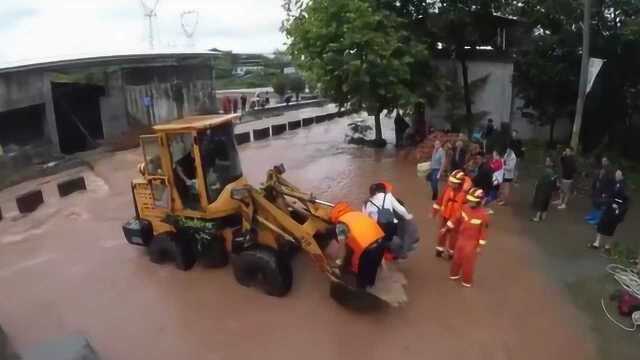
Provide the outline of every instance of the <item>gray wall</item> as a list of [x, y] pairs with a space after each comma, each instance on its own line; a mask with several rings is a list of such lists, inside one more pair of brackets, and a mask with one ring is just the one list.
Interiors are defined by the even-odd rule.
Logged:
[[[203, 114], [209, 114], [217, 112], [216, 99], [213, 72], [213, 67], [206, 65], [181, 65], [179, 66], [162, 66], [127, 69], [123, 71], [124, 95], [127, 115], [130, 126], [147, 126], [173, 120], [182, 117]], [[151, 100], [149, 107], [145, 106], [145, 97]]]
[[[513, 63], [505, 61], [469, 61], [469, 77], [470, 81], [478, 79], [490, 73], [490, 76], [485, 87], [476, 94], [472, 108], [474, 112], [487, 111], [488, 115], [481, 121], [485, 125], [487, 118], [493, 118], [495, 126], [499, 127], [501, 122], [511, 122], [512, 127], [518, 130], [521, 138], [526, 139], [537, 138], [545, 140], [548, 138], [549, 128], [538, 126], [523, 118], [519, 109], [522, 105], [522, 100], [518, 98], [514, 91], [512, 81], [514, 68]], [[450, 125], [444, 120], [446, 106], [442, 101], [433, 109], [427, 109], [427, 121], [437, 128], [446, 128]], [[562, 140], [570, 135], [570, 119], [558, 119], [555, 131], [555, 140]], [[459, 63], [448, 60], [435, 60], [441, 70], [446, 71], [452, 66], [456, 66], [459, 80], [462, 84], [462, 72]], [[464, 108], [460, 108], [460, 112], [464, 112]]]
[[[483, 121], [489, 118], [493, 118], [495, 123], [506, 122], [510, 121], [512, 94], [512, 87], [511, 80], [513, 72], [513, 64], [508, 62], [480, 61], [471, 61], [469, 64], [469, 80], [472, 81], [481, 78], [489, 73], [490, 75], [485, 87], [476, 94], [472, 108], [474, 112], [486, 111], [488, 114]], [[427, 118], [436, 128], [445, 128], [449, 126], [444, 119], [446, 112], [446, 105], [442, 99], [434, 109], [427, 109]], [[459, 82], [462, 83], [462, 71], [459, 62], [453, 62], [449, 60], [437, 60], [436, 63], [441, 70], [450, 73], [452, 65], [456, 67]], [[464, 114], [464, 105], [458, 110]]]
[[45, 140], [54, 145], [56, 149], [58, 143], [57, 130], [50, 83], [51, 74], [40, 71], [23, 71], [4, 74], [0, 75], [0, 111], [6, 111], [41, 104], [45, 104], [45, 113], [43, 127], [44, 128]]
[[39, 71], [37, 72], [17, 72], [0, 75], [0, 111], [4, 111], [43, 103], [45, 102], [44, 79], [43, 73]]
[[122, 75], [121, 71], [117, 70], [106, 73], [106, 80], [105, 89], [106, 95], [100, 99], [100, 103], [101, 119], [103, 127], [104, 138], [109, 139], [116, 138], [126, 133], [129, 128], [127, 120], [127, 115], [125, 101], [125, 96], [122, 89], [123, 89]]

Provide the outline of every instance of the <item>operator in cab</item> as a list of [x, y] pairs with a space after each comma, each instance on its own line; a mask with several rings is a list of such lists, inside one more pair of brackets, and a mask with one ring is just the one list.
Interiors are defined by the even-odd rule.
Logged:
[[189, 151], [174, 164], [174, 168], [176, 187], [184, 203], [184, 207], [193, 208], [198, 203], [197, 190], [195, 156], [193, 146]]

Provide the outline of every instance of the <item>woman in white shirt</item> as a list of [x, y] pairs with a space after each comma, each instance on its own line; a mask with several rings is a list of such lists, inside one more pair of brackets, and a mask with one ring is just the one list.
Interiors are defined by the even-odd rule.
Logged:
[[383, 241], [387, 245], [391, 242], [397, 231], [397, 226], [398, 220], [395, 214], [397, 214], [406, 220], [411, 220], [413, 217], [404, 206], [399, 203], [391, 193], [386, 191], [385, 185], [381, 183], [377, 183], [370, 186], [370, 197], [365, 203], [362, 210], [365, 214], [377, 222], [385, 233], [385, 237]]
[[501, 196], [498, 204], [503, 206], [507, 204], [510, 198], [511, 186], [515, 177], [516, 167], [518, 161], [514, 151], [509, 147], [506, 152], [504, 158], [504, 178], [501, 187]]

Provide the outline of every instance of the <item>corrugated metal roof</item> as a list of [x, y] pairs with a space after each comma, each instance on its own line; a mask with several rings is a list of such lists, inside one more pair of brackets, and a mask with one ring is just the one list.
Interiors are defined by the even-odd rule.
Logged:
[[103, 64], [107, 65], [113, 63], [160, 58], [179, 58], [202, 57], [214, 57], [220, 54], [219, 52], [205, 51], [190, 51], [190, 52], [170, 50], [161, 50], [157, 51], [141, 51], [122, 53], [110, 53], [71, 55], [37, 59], [22, 60], [4, 63], [0, 63], [0, 74], [10, 72], [41, 69], [45, 70], [49, 69], [54, 70], [58, 68], [63, 68], [77, 66], [95, 66]]

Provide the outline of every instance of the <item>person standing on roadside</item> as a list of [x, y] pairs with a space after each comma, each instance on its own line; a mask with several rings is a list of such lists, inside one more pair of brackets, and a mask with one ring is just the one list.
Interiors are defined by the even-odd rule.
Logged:
[[540, 222], [546, 220], [547, 213], [549, 208], [554, 191], [557, 189], [557, 176], [554, 170], [554, 163], [548, 156], [545, 161], [545, 168], [544, 172], [536, 184], [535, 189], [533, 203], [533, 207], [537, 214], [530, 220], [534, 222]]
[[487, 141], [491, 139], [493, 136], [495, 132], [495, 127], [493, 123], [493, 119], [489, 118], [485, 127], [481, 135], [481, 137], [483, 141], [483, 151], [487, 152], [488, 151], [487, 146]]
[[591, 196], [593, 209], [584, 217], [588, 224], [596, 225], [599, 221], [604, 207], [613, 191], [614, 179], [608, 158], [603, 157], [600, 163], [601, 167], [597, 172], [592, 183], [592, 192]]
[[[473, 186], [484, 190], [484, 194], [488, 194], [493, 188], [493, 172], [490, 164], [491, 160], [491, 156], [480, 152], [479, 156], [481, 162], [479, 166], [476, 174], [473, 178]], [[483, 201], [487, 201], [486, 200], [483, 196]]]
[[565, 210], [572, 193], [574, 180], [577, 171], [577, 167], [573, 149], [572, 147], [567, 147], [564, 151], [560, 159], [561, 167], [560, 195], [560, 199], [554, 204], [558, 205], [558, 210]]
[[458, 140], [455, 144], [455, 148], [453, 151], [451, 163], [451, 171], [460, 170], [465, 170], [466, 160], [466, 151], [464, 148], [464, 144], [462, 140]]
[[519, 134], [517, 130], [512, 130], [512, 137], [509, 146], [515, 154], [518, 161], [517, 162], [516, 167], [514, 171], [514, 178], [513, 176], [514, 183], [517, 182], [518, 176], [518, 172], [519, 164], [524, 160], [525, 154], [525, 149], [522, 141], [519, 137]]
[[509, 147], [506, 152], [504, 158], [504, 179], [500, 189], [501, 191], [500, 200], [498, 201], [498, 205], [505, 206], [509, 201], [511, 189], [512, 184], [515, 177], [517, 163], [518, 161], [517, 157], [514, 151]]
[[242, 94], [240, 98], [241, 102], [241, 112], [244, 113], [246, 112], [247, 104], [247, 100], [248, 100], [246, 95], [244, 94]]
[[431, 160], [431, 167], [426, 179], [430, 184], [432, 191], [432, 200], [435, 201], [437, 200], [439, 195], [438, 190], [439, 182], [443, 172], [445, 164], [446, 157], [445, 152], [440, 141], [436, 140], [434, 144], [434, 148]]
[[494, 150], [492, 154], [492, 158], [490, 162], [490, 166], [492, 173], [492, 186], [484, 204], [486, 208], [487, 213], [491, 215], [495, 212], [492, 209], [488, 207], [491, 203], [497, 200], [498, 198], [500, 187], [503, 182], [504, 178], [504, 162], [502, 158], [498, 152]]
[[597, 236], [595, 242], [589, 245], [590, 248], [595, 249], [600, 249], [601, 243], [604, 242], [604, 250], [607, 255], [611, 255], [611, 241], [603, 241], [603, 237], [607, 237], [610, 238], [614, 236], [618, 225], [624, 221], [629, 205], [630, 200], [625, 188], [623, 172], [620, 169], [615, 172], [615, 184], [611, 195], [608, 200], [597, 226]]

